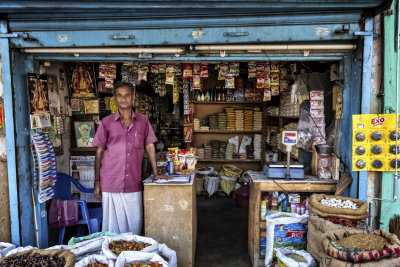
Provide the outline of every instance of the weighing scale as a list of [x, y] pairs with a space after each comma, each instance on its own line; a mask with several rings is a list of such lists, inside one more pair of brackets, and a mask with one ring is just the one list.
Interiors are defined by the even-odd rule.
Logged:
[[282, 144], [286, 145], [287, 158], [287, 162], [272, 162], [264, 166], [264, 171], [267, 175], [268, 178], [277, 179], [275, 178], [296, 179], [304, 179], [304, 167], [302, 164], [294, 163], [290, 164], [290, 154], [292, 150], [292, 146], [297, 145], [297, 131], [282, 131]]
[[297, 144], [297, 131], [283, 131], [282, 134], [282, 145], [283, 143], [286, 147], [287, 156], [286, 173], [286, 179], [290, 179], [290, 154], [292, 150], [292, 147]]

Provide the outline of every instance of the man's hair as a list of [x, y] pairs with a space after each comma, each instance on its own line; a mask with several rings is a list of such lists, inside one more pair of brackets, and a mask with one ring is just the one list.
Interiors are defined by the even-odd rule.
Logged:
[[117, 89], [123, 87], [127, 87], [131, 89], [131, 93], [134, 94], [134, 88], [131, 83], [123, 82], [119, 82], [121, 81], [117, 82], [116, 82], [113, 89], [113, 95], [115, 96]]
[[90, 127], [88, 128], [91, 129], [91, 126], [86, 123], [82, 123], [78, 128], [79, 130], [84, 126]]

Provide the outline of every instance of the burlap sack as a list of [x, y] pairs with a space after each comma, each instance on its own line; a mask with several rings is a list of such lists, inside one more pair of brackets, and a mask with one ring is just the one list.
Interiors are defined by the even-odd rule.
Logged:
[[[323, 194], [313, 194], [310, 199], [309, 208], [311, 211], [323, 217], [333, 216], [351, 219], [361, 219], [368, 218], [369, 216], [367, 203], [357, 199], [347, 197], [327, 195]], [[319, 202], [326, 197], [333, 197], [337, 199], [346, 200], [350, 200], [358, 205], [359, 209], [355, 210], [351, 209], [347, 209], [331, 207], [327, 207]]]
[[320, 267], [399, 267], [400, 265], [400, 258], [384, 258], [380, 260], [363, 263], [353, 263], [339, 260], [325, 254], [324, 254], [320, 262]]
[[389, 243], [385, 245], [382, 251], [376, 250], [347, 249], [340, 246], [337, 241], [345, 237], [350, 236], [354, 234], [363, 233], [364, 231], [357, 229], [341, 229], [333, 231], [326, 235], [323, 241], [323, 247], [325, 254], [340, 260], [344, 260], [348, 262], [358, 263], [359, 262], [367, 262], [372, 261], [376, 262], [384, 258], [395, 258], [400, 257], [400, 242], [396, 235], [389, 233], [382, 229], [369, 232], [371, 234], [378, 235], [383, 237], [387, 239]]
[[[326, 235], [335, 230], [346, 229], [356, 229], [354, 228], [346, 227], [341, 225], [332, 223], [332, 222], [325, 220], [317, 215], [313, 213], [311, 213], [308, 220], [307, 244], [307, 251], [319, 262], [324, 254], [323, 249], [322, 242]], [[368, 231], [368, 226], [364, 224], [357, 226], [365, 231]]]
[[36, 253], [41, 255], [54, 256], [62, 257], [64, 258], [66, 262], [65, 267], [74, 267], [76, 261], [75, 256], [73, 253], [67, 250], [63, 250], [59, 249], [49, 250], [34, 249], [26, 251], [25, 251], [8, 256], [0, 260], [0, 265], [3, 261], [4, 263], [8, 258], [13, 257], [25, 255], [31, 255]]

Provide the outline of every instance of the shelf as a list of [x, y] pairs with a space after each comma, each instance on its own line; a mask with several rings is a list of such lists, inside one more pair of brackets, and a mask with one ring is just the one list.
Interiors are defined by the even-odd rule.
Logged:
[[234, 159], [230, 160], [226, 159], [218, 159], [212, 160], [198, 159], [198, 162], [204, 162], [221, 163], [242, 163], [240, 162], [247, 163], [260, 163], [261, 161], [261, 159]]
[[262, 131], [260, 130], [254, 131], [256, 130], [241, 130], [235, 131], [219, 130], [215, 130], [203, 131], [195, 130], [194, 133], [212, 134], [216, 133], [223, 134], [239, 134], [244, 133], [242, 134], [249, 133], [262, 133]]
[[70, 151], [73, 152], [95, 152], [97, 151], [97, 147], [88, 147], [86, 148], [70, 148]]
[[300, 117], [293, 117], [287, 116], [283, 116], [277, 115], [279, 116], [273, 115], [268, 115], [268, 114], [265, 116], [270, 117], [276, 118], [291, 119], [300, 119]]
[[265, 102], [261, 101], [191, 101], [191, 103], [198, 104], [262, 104]]

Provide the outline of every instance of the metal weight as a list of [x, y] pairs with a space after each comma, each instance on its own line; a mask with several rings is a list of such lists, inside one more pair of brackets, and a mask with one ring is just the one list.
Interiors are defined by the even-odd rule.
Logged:
[[355, 137], [358, 142], [361, 142], [365, 140], [366, 138], [365, 134], [361, 132], [360, 132], [358, 133], [357, 133]]
[[373, 146], [371, 150], [373, 154], [377, 155], [381, 154], [383, 150], [382, 146], [378, 145], [374, 145], [376, 146]]
[[366, 148], [362, 146], [358, 146], [355, 151], [357, 155], [364, 155], [366, 151], [365, 149]]
[[383, 162], [381, 160], [377, 159], [372, 162], [372, 166], [377, 169], [378, 169], [382, 168], [383, 164]]
[[373, 132], [371, 135], [371, 139], [375, 141], [379, 141], [382, 140], [383, 136], [381, 132], [376, 131], [377, 132]]
[[356, 164], [357, 168], [362, 169], [366, 167], [366, 163], [365, 160], [361, 160], [361, 159], [357, 161]]

